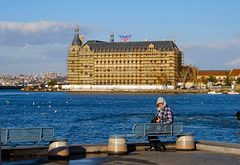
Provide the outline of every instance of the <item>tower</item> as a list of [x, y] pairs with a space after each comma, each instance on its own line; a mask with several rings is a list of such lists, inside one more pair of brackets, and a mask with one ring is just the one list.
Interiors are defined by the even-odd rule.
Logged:
[[82, 44], [81, 40], [79, 38], [79, 29], [77, 26], [75, 29], [75, 34], [74, 38], [72, 42], [72, 46], [81, 46]]
[[67, 79], [70, 84], [78, 84], [80, 80], [79, 79], [79, 71], [80, 73], [79, 66], [79, 53], [82, 48], [82, 43], [79, 37], [79, 29], [77, 26], [75, 29], [75, 35], [71, 45], [70, 48], [68, 56], [68, 68], [67, 66], [68, 73], [68, 77]]

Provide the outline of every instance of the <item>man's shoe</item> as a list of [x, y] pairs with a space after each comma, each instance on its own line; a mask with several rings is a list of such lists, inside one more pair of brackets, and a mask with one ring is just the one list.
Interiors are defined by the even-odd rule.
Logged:
[[160, 152], [166, 151], [166, 147], [161, 143], [157, 144], [157, 146], [156, 150], [158, 151], [162, 151]]
[[165, 147], [161, 147], [158, 151], [162, 152], [166, 151], [166, 148]]
[[155, 147], [151, 146], [150, 148], [145, 148], [146, 151], [156, 151]]

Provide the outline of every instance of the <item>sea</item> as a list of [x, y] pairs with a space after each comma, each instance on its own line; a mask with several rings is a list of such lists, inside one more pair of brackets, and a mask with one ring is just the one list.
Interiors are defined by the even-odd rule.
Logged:
[[67, 138], [69, 144], [87, 144], [108, 143], [109, 135], [120, 134], [127, 134], [131, 133], [132, 126], [136, 123], [149, 123], [157, 112], [156, 107], [156, 102], [159, 97], [163, 97], [171, 108], [174, 114], [174, 122], [182, 122], [184, 126], [183, 133], [194, 133], [194, 140], [204, 140], [226, 142], [235, 143], [239, 143], [240, 127], [240, 121], [237, 121], [236, 114], [240, 109], [240, 95], [231, 95], [223, 94], [219, 95], [197, 94], [131, 94], [102, 93], [52, 92], [23, 92], [20, 90], [0, 90], [0, 128], [23, 127], [55, 127], [55, 137], [60, 138]]

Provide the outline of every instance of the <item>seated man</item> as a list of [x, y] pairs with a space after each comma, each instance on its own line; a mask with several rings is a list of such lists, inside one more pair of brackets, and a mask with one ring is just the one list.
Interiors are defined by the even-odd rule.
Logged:
[[[158, 111], [154, 118], [151, 122], [152, 123], [169, 123], [169, 124], [173, 123], [173, 113], [170, 107], [169, 107], [164, 99], [165, 98], [159, 97], [157, 101], [157, 105], [156, 106]], [[161, 142], [158, 138], [157, 136], [148, 136], [149, 143], [151, 144], [151, 147], [145, 150], [154, 151], [165, 151], [166, 149], [166, 148]]]

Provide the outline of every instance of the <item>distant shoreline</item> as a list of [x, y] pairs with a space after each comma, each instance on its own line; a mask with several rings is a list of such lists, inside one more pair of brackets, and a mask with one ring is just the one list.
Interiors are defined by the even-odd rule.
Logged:
[[161, 93], [166, 94], [183, 94], [187, 93], [198, 94], [205, 94], [209, 91], [205, 89], [204, 90], [200, 90], [184, 89], [186, 90], [177, 89], [159, 90], [91, 90], [87, 89], [69, 90], [58, 90], [60, 89], [54, 90], [39, 90], [37, 89], [31, 90], [23, 88], [22, 91], [27, 92], [61, 92], [78, 93], [100, 93], [113, 94], [111, 93], [120, 94], [157, 94]]
[[24, 87], [22, 86], [0, 86], [0, 89], [22, 89]]

